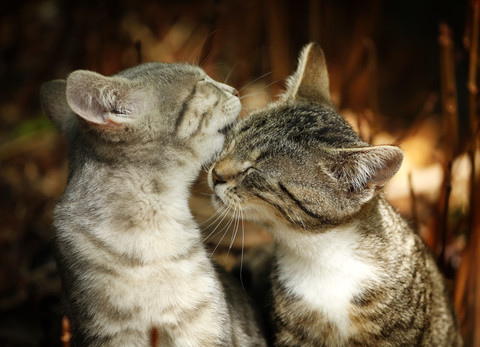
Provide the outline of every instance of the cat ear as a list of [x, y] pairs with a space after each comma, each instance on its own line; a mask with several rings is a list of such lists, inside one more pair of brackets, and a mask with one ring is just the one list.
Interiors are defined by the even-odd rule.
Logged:
[[399, 169], [403, 160], [403, 151], [399, 148], [395, 146], [383, 145], [385, 146], [376, 146], [360, 148], [333, 150], [332, 163], [330, 166], [331, 172], [336, 179], [338, 179], [343, 186], [348, 188], [350, 194], [361, 193], [373, 196], [377, 191], [381, 189], [384, 185]]
[[82, 70], [78, 70], [70, 74], [67, 80], [66, 92], [66, 96], [68, 104], [73, 111], [81, 117], [92, 123], [99, 124], [103, 124], [115, 126], [133, 121], [136, 115], [140, 112], [142, 100], [142, 95], [138, 92], [134, 92], [129, 81], [121, 77], [106, 77], [100, 74], [94, 72]]
[[40, 91], [40, 100], [42, 108], [48, 117], [52, 122], [62, 133], [66, 133], [70, 125], [74, 120], [74, 116], [72, 111], [68, 105], [66, 97], [66, 80], [52, 80], [54, 81], [47, 82], [42, 85]]
[[283, 94], [282, 99], [284, 101], [293, 100], [305, 100], [311, 102], [318, 103], [325, 107], [335, 110], [335, 107], [331, 99], [329, 88], [329, 80], [327, 67], [325, 57], [323, 51], [317, 43], [310, 43], [302, 49], [299, 58], [298, 66], [295, 73], [287, 79], [287, 91]]

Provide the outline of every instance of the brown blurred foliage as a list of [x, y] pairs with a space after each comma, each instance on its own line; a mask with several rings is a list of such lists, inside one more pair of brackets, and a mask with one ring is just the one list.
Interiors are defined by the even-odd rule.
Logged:
[[[66, 144], [39, 109], [38, 90], [43, 81], [65, 77], [74, 69], [89, 69], [108, 75], [141, 62], [152, 61], [172, 62], [185, 61], [201, 65], [210, 75], [239, 89], [246, 110], [260, 106], [275, 97], [282, 88], [284, 78], [293, 71], [300, 48], [309, 41], [318, 41], [325, 50], [331, 78], [331, 92], [339, 110], [364, 138], [374, 143], [398, 143], [406, 151], [403, 168], [386, 189], [387, 197], [414, 225], [437, 257], [440, 266], [451, 283], [467, 346], [480, 345], [480, 306], [479, 265], [480, 209], [478, 109], [478, 0], [448, 2], [424, 1], [244, 0], [170, 1], [130, 0], [104, 1], [4, 0], [0, 7], [0, 346], [59, 346], [62, 327], [59, 277], [54, 264], [51, 226], [52, 208], [64, 189], [66, 177]], [[223, 236], [222, 225], [209, 240], [212, 250], [220, 243], [215, 255], [229, 268], [241, 253], [242, 239], [237, 237], [228, 253], [232, 235]], [[208, 191], [202, 175], [193, 191], [191, 207], [201, 223], [214, 212], [208, 205]], [[245, 223], [245, 248], [270, 240], [268, 234], [253, 225]], [[204, 227], [206, 235], [215, 229], [214, 225]]]

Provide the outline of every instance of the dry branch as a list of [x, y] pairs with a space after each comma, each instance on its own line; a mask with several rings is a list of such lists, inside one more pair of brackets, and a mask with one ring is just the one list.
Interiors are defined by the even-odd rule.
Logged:
[[457, 151], [458, 131], [458, 116], [457, 95], [455, 73], [455, 66], [452, 33], [447, 24], [441, 23], [439, 27], [440, 60], [442, 112], [444, 123], [444, 132], [445, 140], [444, 149], [446, 157], [444, 165], [447, 165], [448, 161], [452, 160]]
[[451, 189], [451, 164], [457, 152], [458, 134], [458, 117], [457, 94], [455, 74], [455, 66], [452, 33], [447, 24], [441, 22], [439, 29], [440, 63], [441, 85], [441, 94], [443, 129], [443, 167], [444, 177], [441, 188], [441, 192], [437, 208], [437, 216], [434, 231], [434, 244], [440, 245], [439, 264], [444, 271], [445, 269], [445, 253], [446, 241], [449, 236], [449, 230], [448, 226], [449, 216], [449, 200]]
[[479, 260], [480, 254], [480, 214], [479, 208], [480, 190], [479, 179], [476, 175], [476, 169], [475, 154], [480, 148], [480, 144], [478, 140], [477, 93], [478, 95], [477, 80], [478, 50], [479, 30], [479, 14], [480, 0], [475, 0], [471, 2], [472, 8], [472, 26], [469, 40], [470, 46], [468, 81], [467, 87], [469, 94], [469, 140], [467, 145], [469, 157], [471, 165], [470, 182], [470, 191], [468, 239], [467, 245], [462, 255], [462, 260], [456, 275], [454, 302], [461, 322], [465, 345], [469, 345], [476, 346], [480, 345], [480, 288], [479, 284], [480, 272]]

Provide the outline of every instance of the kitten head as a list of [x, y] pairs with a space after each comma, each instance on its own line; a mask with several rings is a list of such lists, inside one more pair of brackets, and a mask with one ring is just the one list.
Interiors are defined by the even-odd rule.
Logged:
[[243, 208], [246, 216], [271, 225], [282, 223], [298, 229], [318, 229], [343, 223], [360, 211], [365, 204], [372, 200], [383, 186], [398, 170], [404, 157], [402, 151], [396, 146], [371, 146], [363, 141], [336, 111], [330, 97], [328, 75], [323, 52], [317, 44], [311, 43], [302, 50], [297, 70], [288, 80], [287, 89], [278, 101], [238, 122], [228, 134], [224, 149], [209, 173], [209, 184], [215, 193], [214, 200], [218, 207], [227, 206]]
[[81, 139], [85, 148], [91, 147], [97, 153], [112, 160], [121, 156], [131, 159], [138, 157], [150, 158], [158, 157], [158, 151], [167, 152], [171, 150], [188, 152], [200, 163], [204, 163], [222, 148], [224, 140], [224, 129], [233, 123], [241, 108], [237, 91], [231, 87], [213, 80], [199, 67], [183, 64], [146, 63], [124, 71], [112, 77], [107, 77], [91, 71], [79, 70], [70, 74], [67, 80], [58, 80], [45, 83], [41, 90], [41, 98], [42, 106], [48, 116], [70, 142]]

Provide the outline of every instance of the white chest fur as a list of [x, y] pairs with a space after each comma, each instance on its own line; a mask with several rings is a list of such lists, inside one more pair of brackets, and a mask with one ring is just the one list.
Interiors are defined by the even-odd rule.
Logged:
[[350, 324], [349, 316], [351, 301], [354, 296], [362, 291], [365, 285], [369, 282], [378, 280], [378, 271], [373, 263], [362, 257], [357, 245], [361, 236], [355, 231], [355, 225], [332, 229], [325, 233], [313, 235], [301, 234], [292, 230], [275, 230], [278, 240], [277, 251], [279, 278], [289, 292], [304, 299], [315, 309], [321, 311], [330, 321], [336, 325], [343, 336], [347, 338]]

